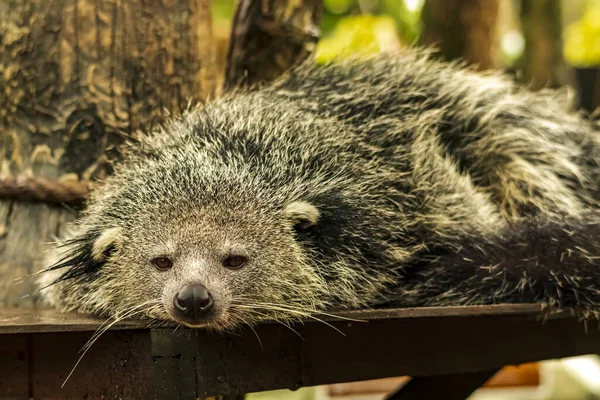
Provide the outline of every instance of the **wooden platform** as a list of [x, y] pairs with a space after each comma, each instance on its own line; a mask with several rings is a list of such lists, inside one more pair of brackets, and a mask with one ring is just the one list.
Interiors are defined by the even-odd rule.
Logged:
[[292, 329], [276, 324], [265, 324], [253, 330], [246, 328], [234, 335], [221, 335], [200, 330], [180, 329], [176, 331], [145, 328], [147, 323], [137, 321], [118, 324], [101, 336], [82, 360], [64, 388], [60, 387], [80, 356], [79, 351], [103, 321], [80, 315], [67, 315], [44, 311], [0, 310], [0, 398], [60, 398], [187, 399], [220, 394], [233, 394], [407, 375], [419, 378], [392, 399], [413, 399], [411, 393], [431, 393], [435, 385], [440, 391], [454, 387], [455, 399], [463, 398], [501, 366], [525, 362], [587, 354], [600, 353], [600, 332], [594, 322], [586, 334], [584, 324], [566, 314], [555, 315], [542, 322], [537, 305], [501, 305], [496, 306], [401, 309], [353, 312], [342, 315], [362, 322], [327, 318], [336, 329], [316, 321], [298, 324]]

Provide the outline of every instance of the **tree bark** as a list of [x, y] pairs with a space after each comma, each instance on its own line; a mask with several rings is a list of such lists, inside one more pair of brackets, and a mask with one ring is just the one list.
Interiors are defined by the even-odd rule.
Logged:
[[539, 89], [543, 87], [559, 87], [571, 83], [570, 71], [563, 57], [563, 50], [560, 0], [541, 0], [531, 1], [525, 0], [520, 2], [521, 6], [520, 15], [522, 29], [525, 39], [525, 51], [520, 63], [520, 68], [522, 72], [522, 80], [530, 84], [532, 89]]
[[313, 53], [320, 34], [319, 28], [322, 10], [322, 0], [240, 0], [234, 17], [231, 37], [227, 59], [227, 66], [225, 76], [225, 90], [238, 86], [252, 85], [259, 82], [267, 82], [273, 80], [285, 71], [307, 59]]
[[499, 0], [426, 0], [422, 11], [423, 29], [420, 40], [421, 44], [437, 46], [443, 59], [448, 60], [463, 59], [482, 70], [492, 69], [498, 67], [499, 59], [499, 41], [497, 29], [497, 22], [499, 10]]
[[574, 67], [574, 72], [578, 97], [578, 106], [584, 111], [600, 121], [600, 67]]
[[[202, 101], [215, 90], [214, 54], [209, 0], [1, 0], [0, 5], [0, 163], [0, 176], [39, 177], [43, 179], [75, 182], [104, 177], [111, 172], [108, 160], [118, 155], [116, 148], [125, 138], [135, 138], [137, 132], [162, 122], [165, 117], [164, 108], [177, 115], [190, 101]], [[75, 215], [74, 211], [66, 207], [12, 200], [0, 200], [0, 306], [34, 306], [37, 296], [20, 299], [34, 290], [32, 278], [15, 286], [14, 280], [41, 269], [43, 245], [52, 240]]]

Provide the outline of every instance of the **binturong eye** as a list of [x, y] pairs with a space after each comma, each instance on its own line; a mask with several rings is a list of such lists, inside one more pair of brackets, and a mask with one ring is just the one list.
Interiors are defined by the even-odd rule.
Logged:
[[172, 268], [173, 264], [173, 263], [169, 258], [165, 257], [159, 257], [152, 259], [151, 262], [155, 267], [157, 269], [163, 271], [167, 270]]
[[245, 256], [228, 256], [223, 262], [224, 267], [225, 267], [229, 269], [238, 269], [242, 267], [246, 264], [248, 260]]

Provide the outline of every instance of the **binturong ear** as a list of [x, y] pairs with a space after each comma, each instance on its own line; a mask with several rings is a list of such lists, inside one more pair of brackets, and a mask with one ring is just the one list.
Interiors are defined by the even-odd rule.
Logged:
[[285, 207], [284, 212], [286, 216], [292, 223], [296, 229], [303, 230], [308, 228], [317, 224], [320, 216], [319, 210], [311, 203], [304, 201], [298, 201], [291, 203]]
[[93, 279], [107, 261], [112, 251], [116, 249], [122, 241], [122, 228], [110, 228], [101, 232], [93, 230], [81, 233], [65, 240], [60, 244], [52, 258], [54, 263], [44, 270], [45, 272], [56, 271], [65, 271], [58, 278], [54, 279], [52, 283], [63, 281], [70, 279]]
[[94, 260], [99, 261], [105, 261], [111, 251], [121, 242], [122, 238], [121, 232], [123, 228], [111, 228], [103, 231], [93, 243], [92, 248], [92, 256]]

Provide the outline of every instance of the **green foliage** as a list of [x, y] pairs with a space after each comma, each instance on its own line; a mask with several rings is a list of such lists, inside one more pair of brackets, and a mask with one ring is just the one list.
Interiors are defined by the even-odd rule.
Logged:
[[[400, 0], [382, 0], [383, 5], [382, 12], [388, 14], [393, 17], [398, 25], [401, 39], [409, 43], [413, 43], [418, 39], [421, 29], [421, 9], [425, 0], [402, 1]], [[411, 9], [406, 5], [412, 4]]]
[[357, 2], [353, 0], [324, 0], [323, 2], [326, 10], [334, 14], [343, 14], [349, 12], [350, 8], [357, 5]]
[[324, 11], [322, 25], [323, 33], [325, 37], [334, 31], [337, 24], [346, 18], [360, 14], [370, 14], [378, 16], [386, 16], [394, 20], [399, 38], [403, 41], [410, 43], [414, 42], [418, 38], [421, 26], [420, 17], [420, 13], [424, 0], [324, 0]]
[[236, 0], [218, 0], [212, 2], [212, 14], [214, 19], [218, 21], [221, 20], [231, 20], [235, 12], [235, 9], [237, 2]]
[[573, 65], [582, 66], [595, 66], [600, 65], [600, 1], [594, 1], [589, 6], [580, 20], [566, 27], [564, 34], [564, 54], [567, 61]]
[[351, 55], [362, 55], [375, 53], [397, 44], [396, 27], [395, 21], [390, 17], [384, 16], [362, 15], [350, 16], [341, 19], [330, 34], [321, 40], [317, 48], [316, 55], [316, 61], [320, 63], [330, 61], [335, 58], [344, 57]]

